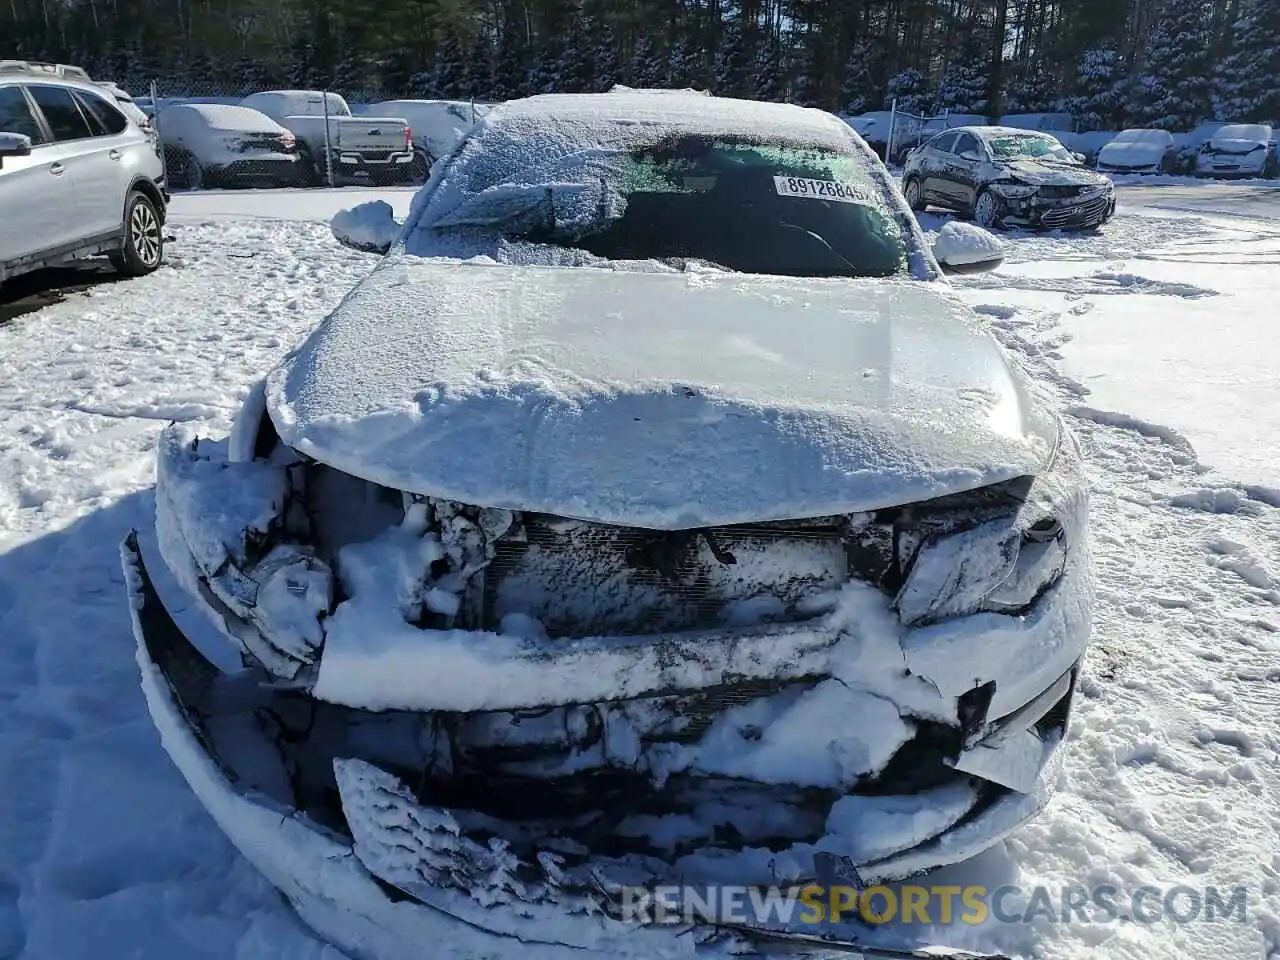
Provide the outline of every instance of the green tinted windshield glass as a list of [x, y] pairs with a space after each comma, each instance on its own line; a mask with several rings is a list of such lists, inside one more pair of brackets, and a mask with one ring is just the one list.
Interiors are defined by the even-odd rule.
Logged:
[[750, 144], [686, 137], [673, 142], [621, 155], [616, 177], [607, 187], [622, 203], [601, 202], [599, 216], [573, 223], [570, 234], [540, 238], [617, 260], [704, 260], [735, 271], [800, 276], [889, 276], [906, 270], [907, 250], [902, 221], [885, 199], [884, 189], [863, 157], [801, 147]]

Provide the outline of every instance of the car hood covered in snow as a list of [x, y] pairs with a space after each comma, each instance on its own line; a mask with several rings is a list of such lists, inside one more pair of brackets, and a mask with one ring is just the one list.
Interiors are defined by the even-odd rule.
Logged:
[[1215, 137], [1208, 142], [1210, 150], [1217, 153], [1241, 155], [1266, 148], [1266, 142], [1255, 140], [1231, 138], [1219, 138]]
[[938, 283], [902, 280], [809, 280], [721, 273], [643, 273], [594, 268], [521, 267], [392, 256], [379, 267], [266, 381], [267, 409], [284, 442], [340, 470], [390, 487], [482, 506], [522, 509], [608, 523], [670, 529], [859, 512], [943, 495], [1041, 471], [1056, 440], [1056, 422], [1031, 399], [1000, 348], [969, 309]]
[[1169, 148], [1167, 144], [1144, 142], [1112, 142], [1103, 147], [1098, 155], [1098, 163], [1124, 167], [1135, 167], [1152, 166], [1161, 164]]
[[1082, 166], [1069, 164], [1028, 159], [1019, 159], [999, 164], [1018, 181], [1039, 186], [1075, 186], [1102, 185], [1108, 182], [1105, 178]]

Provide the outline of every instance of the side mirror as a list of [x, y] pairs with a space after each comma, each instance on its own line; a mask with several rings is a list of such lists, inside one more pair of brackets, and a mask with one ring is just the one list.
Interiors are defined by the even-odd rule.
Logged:
[[5, 158], [12, 157], [21, 157], [30, 156], [32, 149], [32, 142], [29, 136], [21, 134], [4, 132], [0, 132], [0, 166]]
[[1088, 160], [1085, 154], [1078, 152], [1072, 152], [1071, 156], [1079, 163], [1084, 163]]
[[960, 159], [975, 162], [980, 161], [981, 157], [978, 153], [972, 150], [965, 150], [958, 155]]
[[945, 274], [970, 274], [989, 271], [999, 266], [1004, 260], [1007, 245], [991, 233], [973, 224], [953, 220], [942, 227], [931, 248], [934, 256]]
[[396, 220], [391, 206], [383, 201], [371, 201], [340, 211], [330, 221], [331, 232], [336, 240], [344, 246], [363, 252], [385, 255], [399, 237], [404, 225]]

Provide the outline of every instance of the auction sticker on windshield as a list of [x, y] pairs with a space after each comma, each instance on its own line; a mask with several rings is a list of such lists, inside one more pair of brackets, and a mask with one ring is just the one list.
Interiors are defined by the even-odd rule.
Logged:
[[863, 204], [874, 203], [870, 193], [862, 187], [840, 182], [797, 177], [774, 176], [776, 191], [778, 195]]

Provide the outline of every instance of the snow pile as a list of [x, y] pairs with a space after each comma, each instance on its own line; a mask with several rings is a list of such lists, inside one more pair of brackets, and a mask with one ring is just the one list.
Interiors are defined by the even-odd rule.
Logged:
[[371, 252], [385, 252], [397, 241], [403, 226], [396, 220], [393, 208], [386, 201], [374, 200], [340, 211], [330, 221], [331, 231], [337, 240], [347, 246]]
[[933, 245], [933, 254], [940, 264], [955, 266], [968, 265], [1002, 259], [1006, 253], [1007, 245], [993, 234], [976, 225], [958, 220], [948, 221], [939, 231]]

